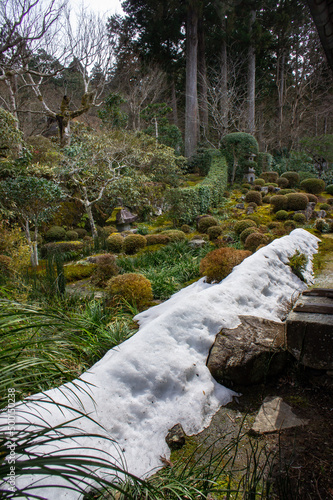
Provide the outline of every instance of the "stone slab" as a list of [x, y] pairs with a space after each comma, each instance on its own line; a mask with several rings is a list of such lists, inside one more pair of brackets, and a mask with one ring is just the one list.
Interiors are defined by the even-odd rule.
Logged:
[[307, 425], [308, 420], [298, 418], [293, 412], [291, 407], [285, 403], [281, 397], [266, 397], [258, 413], [254, 423], [251, 429], [252, 432], [261, 434], [274, 432], [293, 427]]

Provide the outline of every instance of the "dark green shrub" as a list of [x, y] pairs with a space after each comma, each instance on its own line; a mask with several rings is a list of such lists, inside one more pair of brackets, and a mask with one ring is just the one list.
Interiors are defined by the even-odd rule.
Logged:
[[254, 210], [255, 211], [257, 210], [258, 206], [255, 202], [249, 202], [248, 205], [249, 209], [251, 206]]
[[96, 257], [96, 265], [93, 273], [91, 277], [91, 282], [98, 286], [105, 287], [108, 280], [119, 273], [119, 268], [117, 265], [115, 256], [111, 254], [103, 254]]
[[289, 232], [295, 229], [296, 227], [296, 223], [292, 220], [286, 220], [283, 225], [286, 230], [287, 231]]
[[48, 241], [61, 241], [65, 240], [66, 236], [66, 231], [63, 227], [57, 226], [53, 226], [46, 232], [45, 236], [45, 240]]
[[205, 217], [203, 217], [198, 220], [197, 227], [199, 232], [202, 233], [206, 233], [209, 227], [218, 225], [218, 221], [213, 217], [209, 216]]
[[264, 179], [266, 183], [276, 183], [279, 177], [279, 174], [276, 172], [271, 171], [269, 172], [263, 172], [260, 177]]
[[86, 264], [73, 264], [65, 265], [64, 268], [64, 275], [66, 279], [67, 282], [71, 282], [85, 279], [90, 277], [95, 269], [96, 265], [92, 263], [88, 263]]
[[266, 245], [270, 242], [269, 241], [267, 236], [263, 234], [258, 232], [251, 233], [253, 234], [248, 235], [244, 243], [244, 245], [245, 249], [251, 251], [251, 252], [255, 252], [257, 248], [261, 245]]
[[289, 184], [288, 179], [284, 178], [285, 177], [280, 177], [277, 182], [278, 186], [283, 189], [284, 188], [286, 188]]
[[242, 188], [241, 190], [241, 194], [243, 194], [243, 195], [247, 193], [249, 190], [246, 188]]
[[111, 235], [112, 234], [117, 232], [117, 230], [115, 226], [111, 226], [107, 225], [109, 226], [103, 226], [103, 229], [102, 227], [104, 237], [107, 237]]
[[124, 239], [121, 235], [117, 233], [118, 234], [112, 234], [107, 238], [106, 243], [108, 250], [115, 253], [119, 253], [122, 252], [122, 247]]
[[265, 195], [262, 199], [263, 203], [267, 204], [271, 204], [270, 203], [271, 196], [266, 195], [266, 197]]
[[315, 222], [315, 229], [321, 233], [328, 232], [329, 228], [329, 226], [325, 219], [317, 219]]
[[284, 210], [280, 210], [275, 213], [276, 220], [280, 221], [284, 221], [288, 219], [288, 212]]
[[223, 232], [223, 230], [221, 226], [215, 225], [217, 226], [212, 226], [208, 228], [207, 233], [209, 237], [209, 240], [212, 241], [216, 240]]
[[147, 245], [151, 246], [152, 245], [165, 245], [169, 243], [170, 241], [170, 237], [164, 234], [149, 234], [145, 236], [147, 243]]
[[261, 185], [254, 185], [253, 188], [254, 192], [255, 191], [261, 192], [262, 188]]
[[247, 190], [251, 189], [251, 185], [248, 183], [243, 183], [241, 187], [247, 189]]
[[[250, 134], [239, 132], [231, 133], [224, 136], [221, 143], [221, 148], [222, 154], [226, 157], [228, 168], [228, 177], [232, 185], [236, 179], [242, 179], [244, 174], [244, 170], [250, 155], [253, 154], [257, 155], [259, 148], [256, 139]], [[256, 166], [253, 161], [253, 166]]]
[[261, 178], [258, 178], [254, 180], [254, 185], [264, 186], [265, 184], [265, 180]]
[[328, 200], [327, 198], [327, 203], [331, 205], [333, 205], [333, 198], [329, 198]]
[[255, 232], [258, 232], [258, 229], [253, 227], [249, 227], [245, 229], [240, 233], [240, 239], [243, 244], [244, 244], [247, 237], [251, 234]]
[[239, 250], [229, 247], [223, 247], [208, 253], [200, 262], [200, 276], [206, 276], [207, 283], [218, 282], [225, 278], [232, 270], [235, 266], [239, 264], [252, 253], [245, 250]]
[[142, 310], [149, 306], [153, 299], [152, 287], [150, 281], [141, 274], [131, 273], [126, 273], [126, 274], [114, 276], [107, 282], [106, 291], [109, 297], [114, 301], [123, 299], [131, 305], [137, 307], [137, 309]]
[[312, 203], [316, 203], [317, 205], [318, 201], [318, 198], [313, 194], [311, 194], [307, 193], [306, 195], [310, 204], [310, 202]]
[[272, 221], [267, 224], [268, 229], [273, 230], [271, 229], [281, 228], [282, 226], [283, 225], [279, 222], [275, 221]]
[[137, 234], [133, 234], [126, 236], [123, 240], [123, 244], [122, 246], [123, 250], [126, 254], [131, 255], [135, 254], [138, 250], [145, 247], [147, 243], [146, 239], [143, 235]]
[[75, 231], [78, 235], [79, 239], [83, 239], [84, 237], [88, 235], [87, 229], [86, 231], [84, 228], [76, 228]]
[[234, 231], [239, 235], [247, 228], [250, 227], [255, 227], [257, 226], [256, 222], [250, 219], [244, 219], [237, 222], [236, 223], [234, 227]]
[[[51, 242], [46, 244], [41, 247], [41, 254], [43, 258], [48, 256], [55, 255], [61, 255], [68, 254], [68, 258], [72, 258], [80, 255], [83, 248], [83, 243], [80, 241], [71, 241], [69, 242], [65, 241], [60, 242]], [[67, 256], [65, 256], [65, 261], [67, 258]]]
[[190, 234], [192, 230], [190, 226], [186, 224], [183, 224], [180, 229], [182, 229], [180, 230], [186, 234]]
[[77, 241], [79, 238], [79, 236], [77, 232], [73, 230], [70, 230], [66, 232], [66, 239], [69, 241]]
[[297, 213], [293, 215], [293, 220], [297, 223], [302, 225], [306, 223], [306, 216], [302, 213]]
[[327, 203], [323, 203], [319, 205], [320, 210], [324, 210], [327, 211], [331, 210], [331, 206]]
[[283, 195], [275, 195], [271, 197], [270, 202], [274, 213], [280, 210], [286, 210], [288, 206], [288, 200], [287, 196]]
[[275, 187], [278, 187], [271, 184], [268, 184], [267, 189], [268, 187], [268, 193], [271, 193], [275, 191]]
[[174, 229], [175, 230], [169, 229], [171, 230], [165, 230], [160, 233], [161, 235], [166, 236], [168, 237], [170, 242], [184, 241], [186, 238], [186, 236], [184, 232], [183, 231]]
[[322, 179], [314, 178], [308, 178], [310, 179], [303, 180], [300, 184], [301, 189], [302, 189], [312, 194], [318, 194], [322, 193], [325, 189], [325, 183]]
[[257, 191], [251, 190], [245, 196], [245, 201], [248, 203], [253, 202], [257, 204], [258, 205], [262, 205], [262, 198], [261, 193]]
[[325, 190], [328, 194], [333, 195], [333, 184], [329, 184], [331, 185], [326, 186], [326, 189]]
[[300, 177], [298, 173], [296, 172], [291, 171], [287, 172], [284, 172], [281, 176], [281, 178], [283, 178], [287, 179], [290, 187], [292, 188], [296, 187], [299, 183], [300, 181]]
[[305, 210], [307, 206], [308, 202], [308, 199], [306, 195], [301, 193], [292, 193], [287, 195], [287, 199], [288, 201], [287, 205], [287, 209], [291, 211]]
[[257, 166], [256, 175], [260, 175], [263, 171], [264, 172], [270, 171], [272, 164], [273, 160], [273, 156], [269, 153], [265, 152], [259, 152], [256, 157]]
[[279, 192], [280, 195], [285, 195], [293, 193], [295, 193], [295, 190], [286, 188], [287, 189], [281, 189]]

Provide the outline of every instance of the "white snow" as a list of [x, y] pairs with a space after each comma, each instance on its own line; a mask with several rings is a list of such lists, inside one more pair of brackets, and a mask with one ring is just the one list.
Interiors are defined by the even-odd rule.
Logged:
[[[209, 285], [202, 279], [177, 293], [167, 301], [135, 316], [141, 326], [137, 334], [116, 348], [109, 351], [101, 360], [74, 382], [33, 397], [22, 403], [19, 409], [29, 412], [25, 420], [34, 425], [43, 418], [51, 425], [57, 425], [73, 418], [73, 412], [46, 402], [47, 398], [60, 404], [82, 411], [81, 403], [90, 417], [99, 423], [116, 442], [116, 446], [91, 437], [71, 442], [77, 454], [81, 454], [79, 447], [83, 445], [95, 449], [89, 454], [101, 457], [107, 451], [120, 461], [124, 460], [129, 471], [139, 476], [143, 476], [156, 467], [161, 467], [160, 456], [170, 456], [165, 440], [168, 430], [177, 423], [181, 423], [187, 435], [197, 433], [206, 427], [220, 406], [228, 403], [235, 393], [214, 382], [206, 365], [207, 355], [216, 335], [222, 327], [234, 328], [239, 324], [239, 314], [254, 315], [278, 321], [282, 321], [291, 303], [306, 286], [292, 272], [287, 264], [288, 258], [298, 250], [310, 257], [306, 278], [311, 281], [311, 256], [317, 249], [318, 239], [305, 230], [296, 229], [289, 235], [276, 240], [249, 257], [233, 270], [231, 274], [219, 284]], [[44, 494], [48, 500], [63, 498], [70, 499], [78, 498], [78, 493], [45, 487]], [[102, 433], [102, 429], [87, 417], [83, 417], [74, 424], [88, 432]], [[55, 445], [35, 449], [41, 453], [60, 450], [69, 444], [60, 441]], [[17, 485], [31, 484], [37, 478], [28, 476], [17, 479]], [[33, 398], [40, 400], [37, 410]]]

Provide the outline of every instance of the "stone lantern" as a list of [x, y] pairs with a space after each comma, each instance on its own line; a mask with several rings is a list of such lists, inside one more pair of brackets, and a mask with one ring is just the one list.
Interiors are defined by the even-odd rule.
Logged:
[[[254, 160], [256, 156], [253, 152], [252, 154], [249, 155], [246, 169], [244, 173], [244, 178], [247, 182], [252, 184], [253, 183], [255, 179], [255, 175]], [[251, 166], [251, 161], [253, 164], [253, 166]]]

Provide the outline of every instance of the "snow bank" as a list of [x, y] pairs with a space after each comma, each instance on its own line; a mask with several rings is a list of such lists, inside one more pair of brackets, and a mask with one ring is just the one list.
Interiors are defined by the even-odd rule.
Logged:
[[[97, 456], [103, 456], [103, 452], [110, 452], [118, 461], [125, 460], [128, 470], [132, 473], [141, 476], [161, 465], [160, 455], [170, 455], [165, 440], [168, 429], [177, 423], [181, 423], [187, 434], [197, 433], [207, 426], [219, 407], [229, 402], [235, 393], [214, 382], [206, 365], [206, 358], [216, 335], [222, 327], [232, 328], [238, 326], [240, 314], [254, 315], [278, 321], [283, 319], [291, 302], [306, 286], [291, 271], [287, 259], [297, 250], [310, 256], [316, 251], [318, 239], [305, 230], [296, 229], [289, 235], [274, 241], [248, 258], [235, 268], [231, 274], [219, 284], [209, 285], [202, 279], [176, 294], [164, 303], [137, 315], [140, 328], [136, 335], [108, 353], [88, 371], [72, 383], [36, 396], [21, 404], [20, 409], [27, 412], [26, 421], [34, 425], [43, 419], [53, 426], [71, 419], [75, 414], [69, 409], [59, 408], [52, 404], [47, 404], [47, 400], [85, 411], [104, 428], [107, 434], [117, 442], [117, 446], [103, 443], [97, 438], [89, 438], [71, 443], [79, 455], [81, 445], [93, 447]], [[44, 493], [48, 500], [63, 498], [73, 499], [78, 497], [75, 492], [45, 488]], [[75, 425], [90, 433], [102, 432], [90, 418], [83, 417]], [[51, 446], [38, 449], [41, 453], [60, 450], [67, 444], [59, 441]], [[22, 486], [38, 478], [17, 478], [17, 485]], [[306, 276], [311, 279], [311, 262]], [[39, 399], [37, 410], [33, 398]]]

